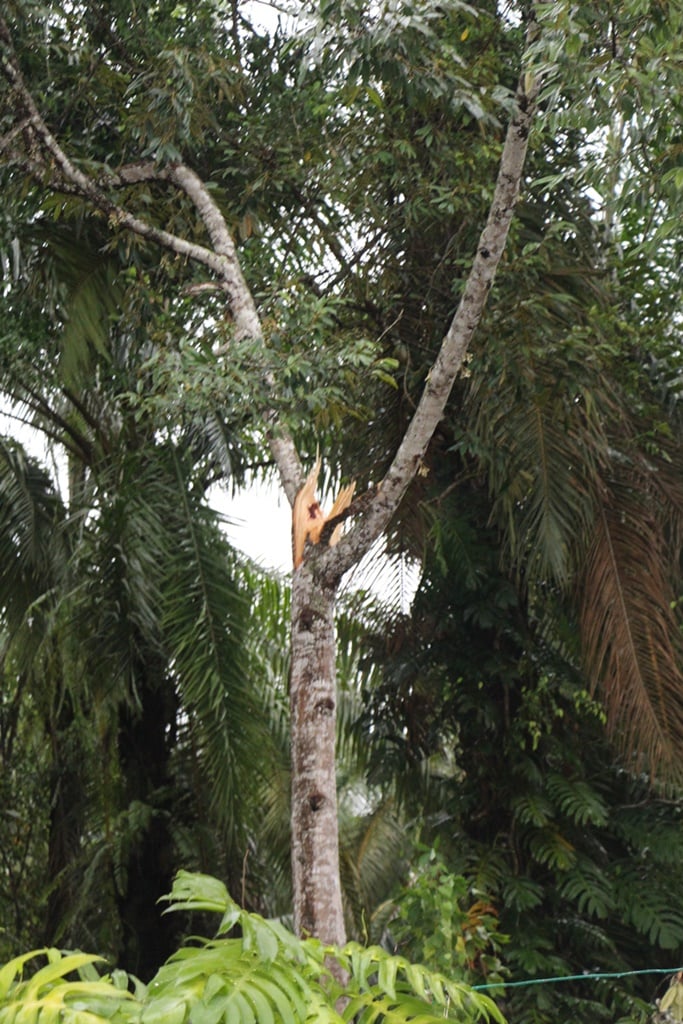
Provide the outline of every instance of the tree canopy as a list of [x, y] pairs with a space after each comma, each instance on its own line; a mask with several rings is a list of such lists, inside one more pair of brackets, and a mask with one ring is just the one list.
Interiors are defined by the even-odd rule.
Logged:
[[[341, 941], [344, 930], [383, 929], [379, 879], [406, 875], [415, 836], [442, 845], [445, 870], [480, 879], [504, 932], [517, 936], [511, 966], [528, 972], [573, 969], [583, 934], [617, 966], [635, 962], [619, 927], [671, 949], [680, 935], [678, 903], [663, 904], [666, 837], [651, 863], [628, 804], [642, 804], [656, 834], [675, 835], [683, 732], [679, 593], [682, 517], [680, 390], [682, 13], [675, 3], [594, 5], [329, 2], [304, 6], [266, 31], [246, 3], [52, 4], [2, 3], [0, 140], [2, 193], [0, 387], [17, 414], [46, 436], [56, 457], [55, 473], [8, 436], [0, 453], [3, 638], [2, 759], [22, 853], [10, 862], [5, 900], [18, 923], [21, 888], [40, 876], [32, 852], [42, 848], [50, 870], [46, 943], [61, 933], [120, 952], [129, 968], [151, 972], [177, 941], [172, 929], [157, 949], [154, 905], [179, 865], [219, 873], [260, 911], [285, 911], [291, 757], [295, 927]], [[305, 548], [290, 593], [236, 560], [207, 501], [208, 488], [275, 473], [292, 505], [320, 450], [326, 492], [355, 481], [358, 497]], [[341, 577], [383, 532], [388, 552], [422, 561], [422, 581], [409, 616], [361, 606], [338, 619], [335, 653], [333, 609]], [[106, 908], [83, 907], [103, 871], [111, 877]], [[524, 911], [541, 907], [547, 923], [526, 939]], [[399, 870], [388, 873], [372, 837], [381, 837]], [[551, 932], [558, 913], [570, 923], [560, 939]]]

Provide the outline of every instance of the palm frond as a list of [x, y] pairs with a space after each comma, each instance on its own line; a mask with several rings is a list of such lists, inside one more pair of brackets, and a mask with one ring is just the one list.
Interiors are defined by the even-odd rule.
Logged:
[[474, 449], [482, 455], [494, 501], [492, 514], [504, 533], [509, 556], [513, 564], [532, 566], [538, 577], [548, 576], [563, 584], [570, 580], [576, 540], [587, 535], [594, 513], [600, 468], [607, 448], [600, 409], [608, 400], [604, 394], [598, 398], [589, 374], [570, 360], [560, 371], [560, 356], [549, 349], [541, 358], [527, 350], [525, 363], [504, 359], [494, 368], [492, 377], [485, 374], [474, 382], [469, 400], [473, 415]]
[[398, 610], [403, 613], [407, 613], [421, 574], [421, 565], [418, 559], [407, 550], [401, 537], [391, 545], [381, 537], [342, 584], [341, 599], [354, 601], [353, 594], [361, 592], [365, 605], [361, 616], [366, 622], [369, 616], [376, 620], [379, 616], [386, 617]]
[[[270, 754], [268, 770], [260, 775], [253, 802], [258, 814], [251, 816], [250, 824], [258, 861], [256, 865], [252, 859], [249, 877], [250, 887], [249, 894], [254, 904], [268, 909], [270, 913], [283, 915], [291, 906], [291, 825], [290, 820], [291, 788], [289, 709], [288, 693], [289, 671], [290, 589], [288, 582], [277, 575], [265, 573], [250, 563], [243, 563], [240, 569], [249, 599], [249, 619], [246, 637], [250, 675], [262, 702], [263, 713], [269, 725], [270, 739]], [[259, 893], [253, 893], [254, 884], [259, 887]]]
[[71, 633], [79, 635], [89, 668], [88, 676], [99, 691], [111, 690], [115, 703], [135, 699], [138, 674], [148, 662], [150, 653], [160, 656], [162, 649], [160, 618], [163, 569], [174, 545], [171, 521], [165, 510], [178, 498], [160, 461], [130, 458], [115, 462], [98, 473], [95, 513], [86, 522], [72, 553], [70, 571], [74, 587], [63, 599], [71, 605]]
[[[371, 1024], [381, 1018], [389, 1024], [400, 1024], [417, 1019], [426, 1024], [450, 1018], [464, 1022], [492, 1018], [501, 1024], [505, 1022], [494, 1002], [463, 984], [374, 946], [365, 948], [353, 942], [336, 951], [314, 939], [297, 939], [278, 923], [244, 912], [234, 903], [221, 883], [211, 877], [180, 872], [169, 897], [170, 909], [211, 911], [222, 914], [218, 935], [224, 935], [238, 924], [243, 938], [215, 940], [181, 950], [162, 968], [149, 987], [149, 999], [160, 1003], [157, 1013], [144, 1012], [145, 1020], [177, 1019], [180, 1024], [189, 1016], [216, 1024], [225, 1020], [257, 1024], [277, 1018], [288, 1024], [314, 1019], [332, 1024], [358, 1020]], [[342, 982], [332, 965], [336, 961], [341, 970]], [[188, 1005], [185, 1012], [178, 1012], [184, 1000]]]
[[65, 512], [52, 481], [46, 471], [13, 440], [0, 438], [0, 602], [10, 623], [17, 625], [23, 618], [31, 604], [45, 594], [55, 582], [56, 559], [63, 537], [58, 526], [64, 520]]
[[250, 672], [260, 679], [262, 691], [271, 705], [277, 704], [280, 709], [286, 709], [289, 674], [290, 585], [276, 573], [268, 573], [243, 558], [237, 568], [246, 600], [249, 604], [248, 618], [249, 628], [245, 640], [250, 662]]
[[623, 476], [612, 481], [595, 523], [592, 545], [587, 555], [579, 592], [581, 629], [587, 666], [594, 685], [599, 687], [605, 703], [609, 729], [621, 750], [635, 750], [641, 764], [653, 773], [680, 778], [683, 748], [682, 655], [680, 629], [673, 611], [675, 595], [672, 585], [671, 558], [657, 515], [656, 495], [641, 476], [636, 480]]
[[51, 293], [57, 303], [56, 315], [61, 324], [59, 338], [62, 380], [73, 383], [92, 367], [93, 356], [109, 358], [111, 345], [111, 323], [120, 314], [123, 286], [116, 262], [103, 247], [92, 226], [65, 222], [58, 224], [46, 218], [33, 225], [27, 242], [36, 246], [36, 255], [43, 287]]
[[[194, 714], [216, 807], [224, 821], [234, 823], [242, 818], [238, 809], [244, 806], [260, 772], [264, 770], [270, 747], [257, 680], [250, 676], [242, 645], [249, 608], [240, 589], [231, 548], [217, 524], [215, 514], [194, 500], [184, 487], [178, 486], [174, 519], [174, 544], [164, 567], [162, 628], [179, 689], [188, 711]], [[176, 468], [181, 478], [180, 466], [176, 459]]]
[[361, 813], [360, 803], [362, 794], [345, 793], [340, 796], [340, 850], [343, 893], [349, 933], [376, 941], [382, 936], [375, 934], [373, 926], [377, 912], [405, 879], [408, 868], [407, 852], [409, 845], [408, 829], [398, 813], [395, 801], [389, 796], [379, 798], [365, 795], [366, 811]]

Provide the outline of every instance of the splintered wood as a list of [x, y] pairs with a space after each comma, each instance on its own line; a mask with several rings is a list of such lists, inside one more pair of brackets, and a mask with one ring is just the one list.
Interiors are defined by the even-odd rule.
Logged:
[[[294, 569], [298, 568], [303, 561], [306, 542], [316, 544], [320, 542], [322, 532], [325, 524], [339, 516], [350, 506], [355, 489], [355, 482], [348, 485], [339, 492], [329, 513], [325, 514], [315, 494], [322, 460], [318, 457], [314, 466], [295, 498], [293, 509], [292, 540]], [[328, 543], [333, 547], [341, 537], [342, 523], [340, 522], [331, 532]]]

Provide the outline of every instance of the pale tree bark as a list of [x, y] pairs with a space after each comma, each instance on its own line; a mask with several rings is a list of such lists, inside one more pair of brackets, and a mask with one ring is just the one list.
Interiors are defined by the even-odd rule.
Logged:
[[[384, 531], [415, 475], [443, 413], [454, 383], [484, 308], [505, 244], [520, 188], [537, 91], [536, 82], [522, 78], [517, 95], [517, 108], [507, 132], [491, 209], [457, 310], [428, 378], [420, 401], [389, 470], [374, 494], [362, 496], [350, 509], [363, 508], [354, 526], [337, 546], [310, 549], [306, 563], [294, 572], [292, 599], [291, 702], [294, 782], [292, 811], [295, 917], [296, 926], [332, 942], [339, 942], [344, 933], [343, 912], [339, 889], [338, 852], [332, 853], [332, 843], [338, 843], [334, 754], [334, 717], [336, 703], [335, 641], [332, 626], [336, 591], [343, 574], [357, 564]], [[321, 874], [329, 869], [326, 881]], [[331, 901], [339, 901], [335, 911]]]
[[520, 190], [528, 145], [528, 138], [535, 111], [538, 83], [532, 76], [526, 74], [520, 80], [516, 98], [516, 109], [507, 131], [491, 207], [460, 302], [427, 379], [421, 398], [389, 469], [367, 511], [337, 547], [328, 550], [321, 560], [320, 574], [327, 579], [334, 579], [356, 564], [383, 532], [410, 484], [417, 474], [430, 441], [443, 415], [449, 396], [485, 307], [505, 245]]
[[[329, 943], [343, 944], [345, 933], [339, 867], [335, 765], [336, 689], [334, 614], [336, 593], [342, 576], [359, 561], [385, 529], [415, 475], [441, 417], [484, 307], [503, 251], [520, 188], [538, 84], [527, 74], [519, 82], [515, 110], [506, 137], [490, 213], [478, 246], [462, 298], [427, 381], [418, 407], [386, 476], [376, 490], [357, 499], [344, 516], [356, 516], [354, 525], [336, 548], [322, 543], [307, 547], [303, 564], [293, 573], [291, 638], [292, 852], [295, 927], [299, 933], [310, 933]], [[47, 126], [24, 81], [13, 51], [8, 27], [0, 20], [1, 69], [13, 88], [17, 126], [0, 141], [0, 150], [38, 179], [40, 184], [57, 192], [77, 193], [107, 215], [113, 228], [128, 230], [166, 249], [203, 265], [213, 276], [229, 304], [237, 335], [262, 341], [262, 330], [255, 302], [243, 276], [233, 240], [225, 220], [210, 191], [192, 169], [179, 162], [161, 169], [143, 161], [94, 178], [84, 173], [69, 158]], [[202, 246], [151, 225], [116, 202], [116, 188], [152, 180], [166, 182], [190, 199], [210, 242]], [[272, 415], [262, 424], [286, 495], [292, 506], [304, 479], [296, 447], [286, 428]]]
[[336, 649], [334, 619], [336, 587], [325, 585], [305, 563], [293, 575], [292, 587], [291, 664], [290, 687], [292, 781], [292, 862], [295, 926], [297, 933], [315, 935], [327, 943], [343, 945], [345, 934], [339, 866], [335, 744], [336, 724]]

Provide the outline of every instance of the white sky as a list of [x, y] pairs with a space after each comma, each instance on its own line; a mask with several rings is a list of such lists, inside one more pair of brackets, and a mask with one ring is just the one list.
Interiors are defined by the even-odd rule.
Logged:
[[264, 568], [288, 572], [292, 565], [291, 542], [291, 511], [285, 495], [276, 485], [260, 483], [232, 496], [226, 493], [225, 488], [215, 487], [210, 496], [211, 504], [228, 518], [226, 531], [232, 543]]
[[[260, 482], [233, 495], [218, 485], [209, 494], [210, 504], [227, 518], [225, 530], [232, 544], [264, 569], [289, 574], [292, 568], [291, 535], [291, 510], [285, 495], [277, 484]], [[406, 559], [389, 560], [382, 555], [383, 543], [381, 539], [362, 562], [346, 578], [345, 585], [351, 589], [366, 588], [382, 600], [407, 612], [419, 582], [420, 570], [418, 564]], [[22, 424], [6, 410], [0, 412], [0, 433], [16, 438], [37, 458], [47, 466], [63, 488], [63, 468], [58, 465], [43, 435], [29, 426]]]
[[[232, 543], [263, 568], [288, 574], [292, 567], [291, 538], [291, 510], [285, 495], [277, 485], [260, 483], [232, 496], [217, 487], [211, 495], [211, 504], [228, 518], [226, 532]], [[393, 605], [398, 604], [403, 612], [408, 611], [420, 578], [420, 569], [417, 563], [407, 559], [395, 559], [391, 561], [382, 555], [383, 543], [381, 538], [367, 556], [347, 578], [344, 584], [352, 589], [366, 588], [378, 597]]]

